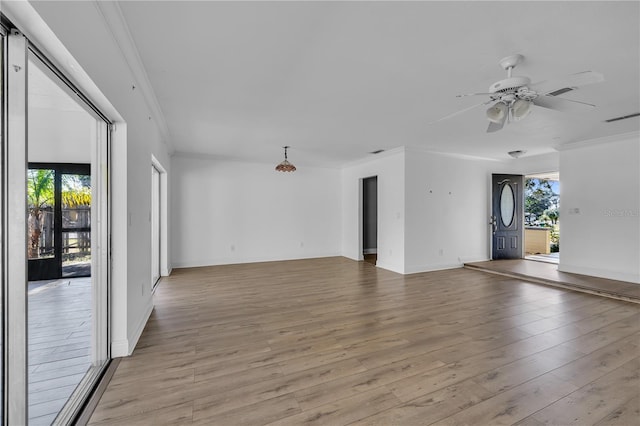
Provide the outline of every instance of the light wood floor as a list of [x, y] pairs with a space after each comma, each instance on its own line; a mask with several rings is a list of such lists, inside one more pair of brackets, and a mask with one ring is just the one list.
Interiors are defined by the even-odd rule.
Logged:
[[310, 424], [337, 425], [545, 425], [637, 425], [640, 412], [640, 305], [541, 285], [472, 270], [460, 269], [404, 276], [342, 258], [321, 259], [174, 270], [173, 275], [160, 283], [155, 298], [156, 307], [133, 355], [123, 359], [91, 419], [91, 424], [297, 425]]

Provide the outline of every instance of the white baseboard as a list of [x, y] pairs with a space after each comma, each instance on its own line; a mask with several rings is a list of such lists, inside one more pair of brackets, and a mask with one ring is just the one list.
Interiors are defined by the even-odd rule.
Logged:
[[640, 274], [633, 274], [625, 273], [609, 270], [571, 265], [562, 264], [562, 259], [558, 267], [558, 271], [563, 272], [585, 275], [614, 280], [623, 281], [631, 283], [640, 284]]
[[119, 340], [111, 342], [111, 356], [114, 358], [125, 357], [129, 355], [129, 347], [128, 340]]
[[153, 310], [154, 305], [151, 299], [137, 326], [132, 335], [130, 335], [128, 339], [114, 340], [111, 344], [111, 355], [113, 358], [124, 357], [128, 356], [132, 354], [139, 339]]
[[405, 274], [411, 274], [427, 272], [443, 270], [460, 268], [464, 265], [461, 263], [445, 263], [441, 264], [432, 264], [424, 265], [412, 266], [405, 268]]
[[400, 266], [393, 265], [391, 264], [387, 264], [378, 260], [376, 263], [376, 267], [384, 269], [393, 272], [401, 274], [405, 273], [403, 268]]
[[227, 258], [207, 259], [176, 261], [171, 264], [175, 268], [185, 268], [211, 266], [238, 264], [250, 263], [267, 262], [308, 259], [332, 257], [342, 257], [341, 253], [313, 253], [301, 255], [299, 254], [293, 254], [289, 256], [271, 256], [257, 257], [235, 258]]
[[133, 335], [129, 337], [128, 342], [128, 355], [132, 354], [139, 339], [153, 310], [154, 306], [152, 297], [150, 298], [147, 306], [144, 313], [139, 322], [135, 330]]

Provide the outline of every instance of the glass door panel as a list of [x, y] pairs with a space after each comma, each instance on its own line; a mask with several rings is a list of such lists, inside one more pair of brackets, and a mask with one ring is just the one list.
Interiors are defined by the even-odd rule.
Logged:
[[63, 277], [91, 277], [91, 174], [62, 174], [62, 246], [61, 265]]
[[[0, 352], [0, 424], [75, 424], [80, 409], [99, 381], [110, 356], [108, 336], [109, 233], [108, 154], [110, 132], [106, 118], [16, 29], [5, 30], [4, 18], [0, 28], [0, 202]], [[82, 271], [69, 272], [68, 266]], [[68, 275], [63, 276], [63, 262]], [[11, 63], [11, 73], [5, 69]], [[92, 232], [92, 218], [96, 225]]]
[[[4, 326], [5, 311], [4, 302], [5, 284], [4, 275], [4, 244], [5, 232], [4, 227], [5, 219], [4, 206], [5, 208], [4, 195], [4, 190], [5, 186], [4, 177], [4, 172], [0, 176], [0, 202], [2, 205], [2, 214], [0, 217], [0, 424], [6, 424], [5, 420], [4, 403], [4, 385], [5, 381], [4, 372], [4, 335], [5, 337]], [[5, 40], [3, 34], [0, 34], [0, 164], [4, 165], [5, 160], [4, 155], [5, 140], [4, 123], [5, 110], [4, 109], [5, 101], [4, 97], [5, 93], [4, 88], [4, 46]]]
[[50, 424], [55, 421], [66, 423], [71, 419], [106, 360], [108, 354], [95, 348], [106, 347], [106, 321], [98, 319], [98, 306], [106, 306], [107, 300], [97, 288], [107, 282], [99, 282], [93, 277], [91, 217], [93, 188], [91, 170], [99, 138], [97, 130], [106, 128], [76, 100], [62, 80], [36, 55], [30, 53], [28, 65], [28, 162], [28, 206], [29, 228], [27, 242], [29, 254], [28, 316], [28, 412], [29, 424]]
[[27, 225], [27, 253], [29, 265], [29, 281], [38, 281], [58, 278], [59, 272], [59, 267], [56, 257], [56, 238], [55, 233], [56, 229], [55, 218], [56, 204], [55, 187], [56, 175], [55, 170], [47, 168], [30, 168], [27, 173]]

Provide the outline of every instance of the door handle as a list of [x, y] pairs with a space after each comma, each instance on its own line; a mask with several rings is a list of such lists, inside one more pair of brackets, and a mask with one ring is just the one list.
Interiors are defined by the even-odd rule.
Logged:
[[494, 215], [490, 217], [490, 221], [489, 224], [492, 225], [493, 234], [495, 234], [497, 230], [497, 217]]

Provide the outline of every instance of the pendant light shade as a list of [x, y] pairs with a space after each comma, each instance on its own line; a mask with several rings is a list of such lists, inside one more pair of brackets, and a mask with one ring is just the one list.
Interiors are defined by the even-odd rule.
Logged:
[[288, 161], [287, 156], [287, 149], [290, 147], [285, 145], [284, 150], [284, 160], [274, 168], [276, 171], [285, 172], [292, 172], [296, 170], [296, 167]]
[[512, 117], [516, 122], [523, 118], [527, 116], [531, 110], [531, 101], [521, 99], [517, 99], [512, 106]]
[[491, 107], [487, 109], [486, 113], [488, 120], [495, 123], [499, 123], [503, 122], [504, 118], [508, 111], [508, 108], [506, 104], [502, 102], [498, 102]]

